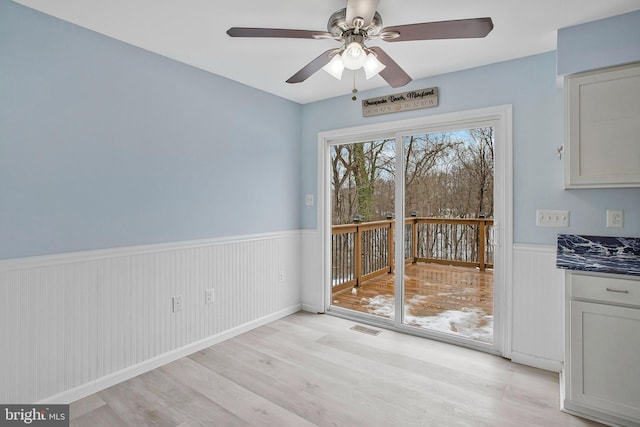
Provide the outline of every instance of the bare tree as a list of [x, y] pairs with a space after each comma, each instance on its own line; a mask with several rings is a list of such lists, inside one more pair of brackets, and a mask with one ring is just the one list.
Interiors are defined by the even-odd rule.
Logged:
[[477, 128], [469, 130], [469, 135], [474, 143], [459, 145], [456, 154], [458, 163], [456, 172], [464, 183], [467, 195], [467, 213], [477, 215], [483, 214], [487, 216], [493, 216], [494, 152], [494, 130], [490, 127], [485, 128]]
[[351, 177], [351, 163], [352, 163], [350, 146], [338, 145], [332, 148], [331, 164], [332, 176], [333, 214], [333, 224], [340, 224], [346, 223], [351, 214], [351, 204], [349, 200], [345, 202], [344, 198], [350, 198], [349, 191], [343, 190]]
[[381, 216], [380, 210], [373, 203], [381, 198], [376, 197], [376, 187], [378, 183], [387, 181], [392, 178], [393, 169], [392, 164], [394, 157], [393, 150], [389, 150], [391, 140], [386, 139], [376, 141], [334, 146], [331, 152], [333, 204], [333, 214], [334, 224], [350, 222], [354, 215], [358, 214], [364, 221], [369, 221]]
[[438, 195], [442, 195], [442, 191], [433, 191], [437, 186], [438, 174], [448, 167], [446, 159], [450, 157], [450, 152], [457, 142], [453, 141], [448, 133], [440, 133], [438, 134], [431, 134], [411, 135], [405, 142], [405, 204], [408, 215], [411, 211], [419, 212], [423, 215], [430, 214], [437, 204]]
[[[487, 127], [460, 131], [413, 135], [406, 137], [404, 162], [405, 204], [407, 215], [416, 210], [420, 216], [461, 217], [493, 216], [494, 129]], [[333, 224], [349, 223], [357, 213], [365, 221], [383, 219], [388, 212], [393, 212], [394, 194], [395, 155], [391, 138], [360, 143], [333, 146], [331, 154], [333, 203]]]

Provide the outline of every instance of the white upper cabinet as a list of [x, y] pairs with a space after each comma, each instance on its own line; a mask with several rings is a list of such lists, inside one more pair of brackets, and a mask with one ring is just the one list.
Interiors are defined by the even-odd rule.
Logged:
[[640, 63], [566, 76], [565, 83], [565, 188], [640, 187]]

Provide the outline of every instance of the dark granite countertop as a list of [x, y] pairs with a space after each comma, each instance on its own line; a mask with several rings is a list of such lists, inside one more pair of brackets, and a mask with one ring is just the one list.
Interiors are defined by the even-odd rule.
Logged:
[[589, 272], [597, 272], [636, 276], [640, 276], [640, 238], [628, 237], [611, 237], [559, 234], [557, 241], [557, 251], [556, 266], [561, 269], [565, 269]]

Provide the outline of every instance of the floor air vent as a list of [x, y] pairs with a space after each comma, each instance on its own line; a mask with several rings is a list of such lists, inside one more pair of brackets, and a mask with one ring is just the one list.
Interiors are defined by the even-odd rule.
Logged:
[[381, 330], [372, 329], [361, 325], [355, 325], [349, 329], [366, 334], [376, 336], [381, 333]]

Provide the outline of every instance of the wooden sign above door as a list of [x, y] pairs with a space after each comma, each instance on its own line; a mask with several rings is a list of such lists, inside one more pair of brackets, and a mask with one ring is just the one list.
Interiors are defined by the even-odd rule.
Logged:
[[424, 89], [410, 91], [386, 96], [367, 99], [362, 101], [362, 105], [363, 117], [373, 116], [411, 110], [434, 107], [438, 106], [438, 87], [432, 87]]

